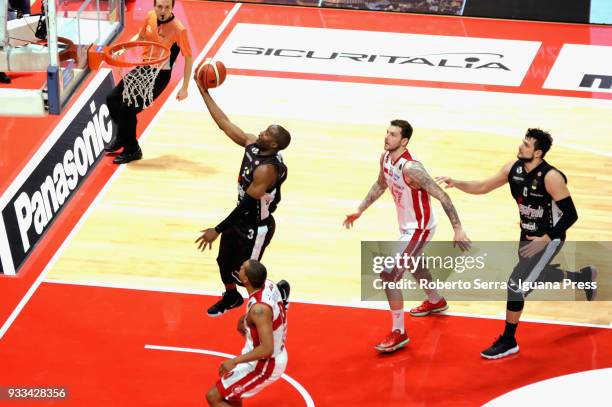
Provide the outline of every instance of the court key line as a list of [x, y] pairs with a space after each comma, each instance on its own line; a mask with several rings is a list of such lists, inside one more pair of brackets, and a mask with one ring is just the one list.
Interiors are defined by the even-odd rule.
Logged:
[[[236, 357], [236, 355], [203, 349], [193, 348], [176, 347], [155, 345], [147, 345], [144, 346], [145, 349], [154, 350], [174, 351], [177, 352], [194, 353], [217, 356], [230, 359]], [[285, 380], [298, 391], [306, 403], [306, 407], [314, 407], [315, 404], [312, 398], [306, 389], [301, 384], [291, 377], [284, 373], [280, 377]]]
[[[132, 285], [127, 285], [115, 283], [82, 282], [62, 280], [46, 280], [45, 283], [105, 288], [128, 290], [135, 290], [149, 292], [155, 292], [192, 295], [200, 295], [218, 297], [220, 291], [206, 290], [162, 288]], [[291, 299], [291, 303], [300, 303], [304, 304], [356, 308], [388, 311], [388, 306], [386, 302], [382, 301], [366, 301], [356, 300], [344, 303], [340, 302], [298, 299]], [[599, 324], [565, 321], [523, 318], [522, 322], [538, 323], [545, 324], [574, 326], [604, 329], [612, 329], [612, 321], [608, 324]], [[452, 312], [445, 311], [441, 315], [475, 318], [505, 320], [505, 313], [497, 315], [483, 315], [474, 313]]]

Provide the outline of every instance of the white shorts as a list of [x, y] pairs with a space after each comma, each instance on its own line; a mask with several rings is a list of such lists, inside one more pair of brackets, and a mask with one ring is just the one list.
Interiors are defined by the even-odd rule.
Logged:
[[[435, 227], [431, 229], [412, 229], [404, 231], [398, 238], [398, 244], [395, 253], [406, 254], [410, 257], [416, 257], [422, 254], [425, 246], [428, 241], [430, 241], [433, 236], [435, 231]], [[407, 269], [398, 268], [389, 269], [384, 271], [391, 274], [388, 276], [391, 281], [396, 281], [400, 280]]]
[[277, 357], [239, 364], [231, 371], [225, 374], [221, 379], [217, 381], [216, 386], [221, 396], [228, 401], [236, 401], [245, 398], [254, 396], [266, 387], [279, 379], [286, 369], [288, 358], [286, 349]]

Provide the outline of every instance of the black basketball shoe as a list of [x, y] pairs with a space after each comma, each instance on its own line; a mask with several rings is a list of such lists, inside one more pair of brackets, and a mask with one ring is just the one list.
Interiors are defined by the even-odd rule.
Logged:
[[208, 316], [212, 317], [216, 317], [220, 316], [229, 310], [241, 306], [244, 302], [243, 298], [236, 289], [224, 292], [221, 299], [209, 308], [207, 312]]
[[591, 301], [595, 299], [597, 292], [596, 277], [597, 279], [597, 269], [592, 266], [588, 266], [580, 269], [580, 281], [582, 282], [589, 283], [589, 288], [585, 288], [585, 292], [587, 301]]
[[277, 283], [277, 287], [279, 290], [281, 294], [281, 298], [282, 298], [285, 309], [288, 309], [289, 305], [289, 301], [288, 300], [290, 293], [290, 285], [286, 280], [282, 280]]
[[507, 338], [502, 335], [500, 335], [494, 343], [488, 348], [481, 352], [481, 357], [488, 359], [497, 359], [505, 357], [519, 352], [519, 347], [515, 339], [516, 338]]

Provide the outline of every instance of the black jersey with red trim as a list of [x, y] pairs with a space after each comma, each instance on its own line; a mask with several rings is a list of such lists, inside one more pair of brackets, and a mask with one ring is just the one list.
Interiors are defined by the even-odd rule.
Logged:
[[[277, 179], [275, 184], [267, 190], [265, 194], [257, 202], [257, 212], [256, 216], [243, 216], [242, 226], [258, 226], [266, 223], [266, 221], [276, 209], [281, 199], [281, 186], [287, 177], [287, 168], [283, 161], [282, 156], [279, 152], [268, 155], [262, 155], [256, 143], [254, 143], [246, 146], [238, 178], [238, 205], [242, 200], [246, 192], [253, 180], [253, 174], [258, 167], [264, 165], [274, 165], [277, 170]], [[250, 221], [257, 224], [247, 225], [248, 219], [253, 219]]]
[[[525, 235], [534, 236], [541, 236], [545, 234], [555, 225], [562, 214], [551, 195], [547, 192], [545, 184], [545, 175], [552, 170], [558, 171], [563, 177], [567, 184], [567, 178], [563, 173], [543, 160], [537, 167], [528, 172], [525, 169], [524, 164], [521, 160], [517, 160], [513, 165], [508, 175], [508, 180], [512, 196], [517, 202], [520, 216], [521, 240], [525, 240]], [[565, 240], [565, 234], [560, 239]]]

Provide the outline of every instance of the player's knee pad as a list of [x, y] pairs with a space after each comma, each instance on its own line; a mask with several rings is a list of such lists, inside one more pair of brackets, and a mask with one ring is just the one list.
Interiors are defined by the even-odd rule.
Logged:
[[522, 311], [524, 307], [524, 300], [516, 301], [507, 300], [507, 309], [508, 311], [517, 312]]

